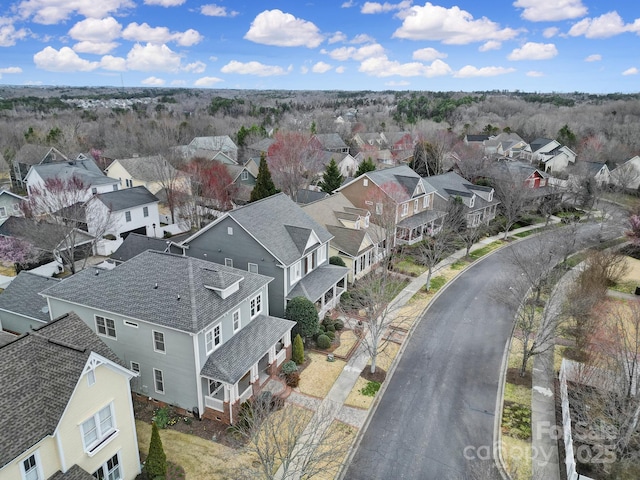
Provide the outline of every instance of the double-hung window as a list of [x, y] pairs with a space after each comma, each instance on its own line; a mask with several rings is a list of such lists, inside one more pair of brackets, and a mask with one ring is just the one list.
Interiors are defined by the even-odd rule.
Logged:
[[429, 199], [430, 199], [429, 195], [425, 195], [423, 198], [423, 208], [428, 208], [429, 206]]
[[418, 210], [419, 206], [419, 201], [417, 198], [414, 202], [414, 212], [415, 214]]
[[99, 335], [116, 338], [116, 334], [115, 321], [111, 319], [100, 316], [96, 316], [96, 330]]
[[240, 310], [235, 310], [232, 315], [233, 321], [233, 329], [234, 333], [238, 331], [239, 330], [241, 326], [240, 319]]
[[408, 203], [403, 203], [402, 205], [402, 209], [401, 214], [402, 216], [406, 216], [408, 213]]
[[130, 211], [126, 211], [125, 214], [125, 221], [127, 222], [131, 222], [131, 213]]
[[251, 318], [253, 318], [262, 312], [262, 294], [259, 294], [252, 298], [250, 302], [250, 306]]
[[148, 217], [149, 215], [149, 211], [148, 206], [144, 206], [143, 209], [143, 217]]
[[222, 342], [221, 329], [221, 325], [219, 324], [212, 329], [205, 333], [206, 351], [208, 355], [220, 346]]
[[84, 448], [87, 453], [93, 453], [106, 441], [113, 436], [116, 431], [115, 420], [113, 414], [113, 407], [111, 403], [86, 420], [81, 424], [81, 428], [83, 439]]
[[20, 464], [21, 471], [23, 480], [44, 480], [44, 478], [39, 460], [39, 456], [37, 452], [35, 452], [28, 457], [23, 460]]
[[165, 347], [165, 340], [164, 333], [157, 331], [153, 331], [153, 337], [154, 351], [164, 353], [166, 352]]
[[163, 373], [161, 370], [157, 369], [153, 369], [154, 375], [154, 383], [155, 391], [158, 393], [164, 394], [165, 392]]
[[122, 480], [122, 474], [121, 469], [119, 463], [119, 458], [117, 453], [95, 471], [92, 476], [99, 480]]

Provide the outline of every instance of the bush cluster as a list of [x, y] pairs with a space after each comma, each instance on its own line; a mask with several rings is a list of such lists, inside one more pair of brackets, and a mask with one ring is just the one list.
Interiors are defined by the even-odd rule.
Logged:
[[319, 349], [328, 349], [331, 345], [331, 341], [330, 337], [325, 334], [320, 334], [317, 338], [316, 343]]
[[505, 405], [503, 412], [503, 432], [512, 437], [524, 440], [531, 438], [531, 409], [528, 407], [517, 403], [513, 403], [509, 405]]

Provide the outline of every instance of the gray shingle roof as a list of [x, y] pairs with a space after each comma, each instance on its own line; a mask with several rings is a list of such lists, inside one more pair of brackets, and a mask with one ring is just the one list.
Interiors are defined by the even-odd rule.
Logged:
[[126, 261], [134, 257], [147, 250], [167, 251], [169, 244], [169, 240], [149, 237], [135, 233], [130, 233], [124, 240], [120, 247], [109, 257], [113, 260], [120, 262]]
[[318, 134], [314, 135], [314, 136], [322, 146], [326, 150], [343, 149], [348, 147], [339, 134], [335, 133], [330, 133], [326, 134]]
[[299, 281], [291, 292], [287, 295], [287, 299], [292, 299], [299, 296], [302, 296], [314, 302], [320, 299], [330, 288], [347, 275], [349, 268], [335, 265], [325, 265], [314, 270], [305, 276]]
[[332, 225], [327, 226], [327, 228], [334, 237], [331, 242], [335, 248], [353, 257], [357, 256], [360, 251], [361, 246], [366, 234], [366, 230], [358, 230], [350, 228]]
[[95, 478], [90, 474], [77, 465], [73, 465], [72, 467], [67, 470], [67, 472], [63, 473], [60, 470], [53, 475], [47, 480], [95, 480]]
[[157, 202], [160, 200], [154, 195], [144, 186], [136, 186], [138, 187], [128, 188], [111, 192], [96, 195], [95, 197], [108, 207], [113, 212], [120, 211], [135, 207]]
[[[394, 186], [399, 189], [397, 193], [401, 193], [405, 196], [399, 199], [395, 198], [399, 195], [393, 195], [394, 199], [403, 201], [411, 198], [418, 183], [421, 182], [427, 194], [435, 192], [435, 188], [429, 184], [427, 180], [423, 179], [407, 165], [401, 165], [396, 167], [368, 172], [365, 174], [381, 188], [386, 191], [394, 189]], [[394, 194], [397, 192], [390, 192]]]
[[0, 347], [9, 343], [13, 341], [17, 338], [17, 335], [12, 334], [5, 331], [0, 331]]
[[50, 321], [50, 316], [46, 299], [39, 295], [40, 292], [59, 282], [59, 280], [51, 277], [46, 277], [31, 273], [27, 271], [21, 271], [14, 279], [11, 283], [0, 295], [0, 309], [19, 314], [31, 318], [46, 322]]
[[92, 351], [122, 365], [113, 353], [77, 315], [69, 313], [35, 330], [0, 348], [0, 411], [5, 413], [0, 431], [0, 468], [45, 437], [53, 433], [67, 405], [85, 365]]
[[47, 146], [31, 144], [24, 144], [16, 153], [14, 160], [17, 163], [29, 165], [36, 165], [43, 161], [48, 155], [51, 152], [63, 156], [57, 161], [65, 161], [69, 159], [55, 148]]
[[55, 163], [36, 165], [30, 167], [45, 181], [56, 178], [67, 181], [73, 178], [78, 178], [87, 186], [105, 185], [118, 183], [118, 180], [110, 178], [103, 174], [92, 159], [86, 159], [88, 160]]
[[325, 198], [329, 196], [326, 192], [307, 189], [299, 189], [296, 193], [295, 199], [296, 203], [303, 205]]
[[[448, 201], [452, 197], [459, 196], [463, 201], [465, 206], [470, 208], [470, 198], [474, 195], [474, 191], [489, 192], [493, 189], [489, 187], [477, 186], [473, 185], [455, 172], [450, 172], [440, 175], [428, 177], [429, 182], [437, 189], [439, 194]], [[476, 199], [472, 210], [476, 210], [490, 205], [499, 203], [497, 199], [490, 202], [483, 199], [480, 195], [476, 195]]]
[[223, 135], [221, 136], [196, 137], [190, 142], [189, 146], [197, 149], [212, 150], [227, 152], [232, 152], [237, 150], [237, 146], [228, 135]]
[[446, 213], [441, 211], [433, 210], [427, 210], [406, 218], [401, 221], [397, 224], [398, 227], [407, 228], [415, 228], [422, 225], [425, 225], [446, 215]]
[[[188, 332], [199, 332], [272, 280], [268, 277], [194, 258], [148, 250], [109, 271], [84, 270], [64, 280], [45, 291], [43, 295], [142, 320], [152, 323]], [[223, 299], [215, 292], [205, 287], [206, 279], [212, 270], [243, 276], [238, 291]]]
[[134, 179], [145, 182], [156, 182], [181, 176], [185, 175], [177, 170], [160, 155], [155, 156], [126, 158], [117, 160], [120, 164]]
[[[62, 225], [46, 223], [47, 222], [36, 222], [27, 218], [10, 216], [5, 222], [0, 225], [0, 235], [21, 238], [28, 242], [34, 247], [41, 250], [51, 252], [59, 246], [69, 232], [69, 227]], [[94, 238], [87, 233], [79, 230], [74, 230], [72, 239], [77, 246], [92, 241]]]
[[276, 342], [292, 329], [296, 322], [266, 315], [260, 315], [253, 320], [208, 357], [207, 361], [201, 370], [202, 375], [230, 384], [236, 384], [249, 369], [261, 359]]

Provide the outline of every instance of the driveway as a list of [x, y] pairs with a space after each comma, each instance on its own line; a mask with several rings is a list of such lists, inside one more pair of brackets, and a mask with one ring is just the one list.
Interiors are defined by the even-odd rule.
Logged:
[[[512, 328], [514, 313], [496, 302], [487, 294], [498, 286], [500, 276], [510, 268], [506, 248], [477, 263], [457, 277], [430, 306], [413, 333], [379, 404], [344, 475], [345, 480], [401, 479], [430, 480], [466, 479], [481, 480], [501, 477], [495, 466], [492, 454], [496, 403], [503, 353]], [[576, 248], [600, 241], [598, 237], [612, 238], [621, 235], [620, 224], [601, 229], [598, 223], [587, 225], [580, 229]], [[526, 239], [518, 243], [519, 247], [526, 247]]]

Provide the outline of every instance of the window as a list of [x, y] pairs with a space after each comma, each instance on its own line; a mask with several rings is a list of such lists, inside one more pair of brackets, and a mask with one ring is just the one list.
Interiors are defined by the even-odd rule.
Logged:
[[153, 369], [154, 375], [154, 381], [155, 391], [158, 393], [164, 394], [165, 393], [164, 384], [163, 373], [162, 371], [157, 369]]
[[425, 208], [429, 207], [429, 199], [430, 199], [429, 195], [425, 195], [423, 198], [423, 208]]
[[81, 424], [81, 430], [85, 452], [92, 453], [116, 432], [115, 426], [115, 422], [113, 417], [112, 404], [109, 404]]
[[402, 216], [406, 216], [408, 213], [408, 203], [403, 203], [402, 205], [402, 209], [401, 214]]
[[20, 463], [22, 474], [23, 480], [43, 480], [44, 478], [39, 465], [39, 456], [36, 452], [28, 457]]
[[419, 201], [417, 198], [414, 202], [414, 213], [418, 211], [419, 205]]
[[249, 177], [248, 172], [249, 171], [243, 170], [241, 174], [241, 180], [248, 180]]
[[134, 328], [138, 328], [138, 324], [137, 323], [125, 320], [124, 323], [124, 325]]
[[258, 273], [258, 265], [254, 263], [248, 263], [248, 271], [252, 273]]
[[211, 379], [208, 379], [208, 390], [209, 396], [214, 396], [220, 389], [223, 385], [222, 383]]
[[165, 342], [164, 335], [162, 332], [154, 331], [153, 332], [154, 351], [158, 352], [165, 353]]
[[373, 205], [373, 202], [369, 200], [365, 200], [365, 204], [370, 206]]
[[366, 178], [364, 179], [363, 180], [363, 186], [366, 187], [368, 186], [368, 179]]
[[212, 329], [205, 333], [205, 337], [206, 349], [208, 355], [216, 349], [216, 348], [220, 346], [222, 342], [221, 333], [221, 325], [219, 324]]
[[117, 454], [110, 458], [106, 463], [102, 465], [93, 473], [93, 477], [99, 480], [122, 480], [122, 475], [119, 463], [119, 458]]
[[118, 184], [114, 184], [112, 188], [113, 188], [113, 191], [118, 191]]
[[144, 217], [148, 217], [149, 215], [149, 211], [147, 206], [144, 206], [143, 209], [143, 215]]
[[227, 226], [227, 234], [229, 235], [233, 235], [233, 227], [229, 226], [228, 228]]
[[231, 258], [225, 258], [225, 266], [229, 267], [233, 267], [233, 259]]
[[130, 187], [134, 186], [132, 185], [132, 181], [131, 179], [127, 179], [125, 180], [126, 184], [126, 187]]
[[377, 215], [381, 215], [383, 211], [383, 207], [382, 203], [376, 203], [376, 213]]
[[96, 187], [92, 187], [91, 190], [92, 194], [97, 194], [97, 189]]
[[89, 370], [87, 374], [87, 378], [88, 386], [90, 386], [94, 385], [96, 381], [95, 372], [93, 369], [91, 370]]
[[301, 261], [299, 261], [290, 267], [290, 284], [292, 284], [299, 280], [301, 277]]
[[106, 336], [116, 338], [116, 333], [115, 324], [114, 320], [100, 316], [96, 316], [96, 328], [98, 335]]
[[137, 373], [140, 373], [140, 365], [138, 362], [132, 361], [130, 362], [131, 368], [131, 370]]
[[234, 333], [238, 331], [239, 330], [241, 325], [240, 322], [240, 310], [236, 310], [232, 315], [233, 321], [233, 329]]
[[131, 213], [130, 211], [126, 211], [125, 214], [125, 218], [126, 222], [131, 222]]
[[369, 217], [368, 215], [364, 217], [364, 227], [367, 228], [369, 227]]
[[326, 259], [326, 247], [327, 246], [323, 245], [317, 249], [317, 261], [318, 265], [320, 265], [324, 263]]
[[18, 203], [14, 203], [12, 207], [13, 207], [13, 211], [15, 212], [19, 212], [20, 210], [20, 204]]
[[262, 296], [263, 295], [259, 294], [250, 300], [250, 306], [251, 318], [253, 318], [259, 314], [261, 313], [262, 309]]
[[4, 218], [5, 217], [7, 216], [7, 212], [6, 207], [0, 207], [0, 217]]

